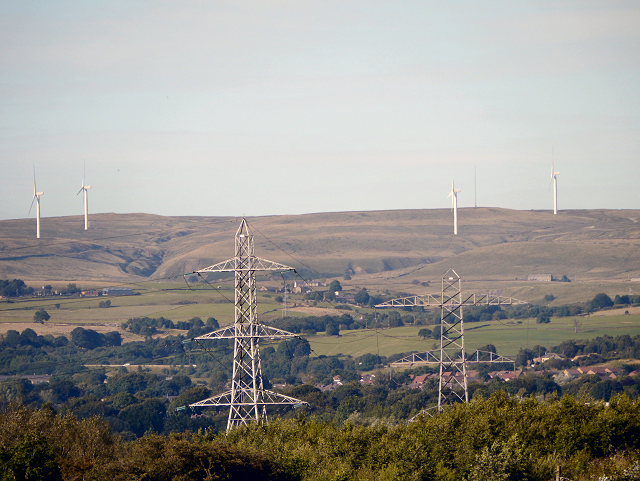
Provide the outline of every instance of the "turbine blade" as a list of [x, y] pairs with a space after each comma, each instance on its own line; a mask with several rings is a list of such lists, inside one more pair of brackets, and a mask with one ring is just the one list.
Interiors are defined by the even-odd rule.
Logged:
[[33, 196], [31, 205], [29, 210], [28, 215], [30, 215], [31, 210], [33, 206], [34, 200], [35, 202], [36, 196], [34, 192], [34, 196]]
[[79, 195], [85, 188], [83, 184], [83, 187], [78, 191], [77, 195]]

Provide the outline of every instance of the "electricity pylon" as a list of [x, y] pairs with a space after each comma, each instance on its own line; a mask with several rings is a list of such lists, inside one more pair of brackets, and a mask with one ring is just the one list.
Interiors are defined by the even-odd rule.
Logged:
[[439, 350], [410, 355], [393, 363], [392, 367], [406, 367], [420, 365], [439, 365], [439, 381], [438, 410], [441, 410], [443, 405], [454, 401], [469, 402], [466, 371], [467, 364], [483, 363], [514, 362], [514, 361], [489, 352], [477, 351], [468, 359], [465, 351], [464, 334], [463, 306], [494, 305], [516, 305], [528, 303], [511, 298], [486, 294], [479, 295], [463, 293], [461, 289], [461, 279], [453, 269], [449, 269], [442, 279], [442, 289], [440, 297], [435, 295], [417, 296], [394, 299], [374, 306], [378, 308], [420, 306], [426, 308], [438, 306], [441, 310], [441, 330]]
[[259, 339], [283, 339], [297, 336], [292, 333], [260, 324], [257, 317], [256, 271], [292, 271], [291, 267], [254, 256], [253, 237], [250, 233], [244, 217], [235, 236], [235, 257], [194, 272], [198, 274], [216, 272], [234, 272], [235, 282], [235, 304], [234, 324], [195, 338], [197, 340], [234, 339], [233, 373], [231, 383], [231, 390], [204, 400], [191, 404], [191, 407], [211, 407], [230, 406], [227, 431], [235, 427], [253, 422], [261, 423], [267, 420], [266, 405], [295, 405], [308, 404], [303, 401], [264, 389], [263, 384], [259, 346]]

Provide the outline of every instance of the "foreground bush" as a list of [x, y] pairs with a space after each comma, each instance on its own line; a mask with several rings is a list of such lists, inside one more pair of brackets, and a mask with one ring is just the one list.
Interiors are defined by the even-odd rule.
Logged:
[[560, 466], [565, 477], [574, 481], [601, 479], [620, 481], [640, 479], [640, 401], [623, 396], [614, 396], [609, 404], [566, 396], [543, 403], [531, 398], [522, 399], [499, 392], [488, 398], [453, 406], [432, 417], [422, 415], [409, 425], [353, 415], [341, 426], [306, 418], [275, 420], [264, 426], [250, 425], [219, 436], [212, 432], [186, 433], [169, 435], [147, 434], [135, 441], [124, 442], [110, 432], [107, 424], [98, 417], [80, 421], [73, 416], [57, 414], [48, 406], [38, 410], [15, 405], [0, 413], [0, 479], [101, 480], [119, 481], [141, 479], [152, 481], [223, 480], [404, 480], [469, 481], [492, 480], [545, 481], [554, 479], [556, 467]]

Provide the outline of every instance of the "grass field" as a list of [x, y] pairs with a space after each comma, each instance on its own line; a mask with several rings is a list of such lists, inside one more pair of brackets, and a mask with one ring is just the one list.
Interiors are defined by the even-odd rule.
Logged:
[[[589, 339], [605, 335], [615, 336], [624, 334], [635, 335], [640, 334], [640, 314], [633, 315], [617, 315], [582, 317], [578, 318], [581, 325], [576, 334], [573, 324], [573, 318], [553, 318], [549, 324], [536, 324], [534, 319], [527, 319], [518, 324], [513, 321], [493, 321], [465, 324], [465, 345], [468, 351], [489, 344], [495, 345], [499, 354], [506, 356], [515, 356], [520, 349], [531, 348], [537, 344], [549, 348], [569, 339]], [[412, 351], [425, 351], [437, 348], [438, 345], [434, 339], [422, 339], [418, 337], [418, 331], [425, 326], [407, 326], [392, 329], [344, 331], [340, 337], [312, 336], [308, 338], [315, 355], [327, 355], [348, 354], [355, 357], [368, 353], [388, 356], [396, 353]]]
[[[215, 286], [198, 284], [188, 287], [176, 284], [142, 283], [136, 287], [137, 296], [110, 297], [112, 308], [98, 308], [99, 302], [107, 298], [38, 298], [0, 304], [0, 334], [10, 329], [22, 330], [28, 327], [41, 334], [68, 335], [76, 325], [94, 326], [99, 331], [118, 329], [126, 340], [140, 340], [119, 329], [121, 323], [135, 317], [165, 317], [175, 322], [184, 321], [196, 316], [204, 319], [214, 316], [222, 326], [233, 322], [233, 291], [228, 281]], [[589, 317], [578, 317], [581, 325], [576, 334], [572, 318], [553, 318], [551, 324], [536, 324], [532, 318], [519, 324], [513, 321], [493, 321], [478, 323], [466, 323], [466, 349], [471, 350], [490, 343], [495, 345], [501, 355], [514, 356], [520, 348], [531, 348], [538, 344], [548, 348], [568, 339], [592, 338], [603, 335], [640, 334], [640, 308], [627, 308], [629, 315], [623, 315], [625, 310], [603, 311]], [[316, 355], [349, 354], [356, 357], [365, 353], [378, 353], [385, 356], [402, 352], [431, 350], [435, 345], [435, 339], [422, 340], [416, 335], [422, 326], [409, 326], [395, 329], [344, 331], [341, 337], [312, 336], [308, 338]], [[526, 285], [515, 282], [492, 283], [487, 281], [464, 282], [462, 287], [477, 292], [491, 292], [516, 297], [541, 298], [550, 293], [558, 297], [550, 304], [560, 304], [560, 299], [578, 299], [580, 293], [592, 296], [610, 286], [601, 284], [590, 284], [581, 287], [573, 283], [542, 283]], [[340, 315], [347, 312], [355, 316], [372, 310], [361, 308], [350, 311], [341, 311], [322, 303], [315, 307], [302, 307], [300, 296], [293, 295], [290, 302], [299, 306], [288, 311], [290, 316], [317, 315]], [[264, 322], [282, 316], [282, 305], [275, 301], [275, 294], [258, 293], [258, 318]], [[45, 308], [52, 318], [43, 326], [33, 323], [33, 314], [40, 308]], [[439, 286], [419, 287], [422, 292], [439, 292]]]

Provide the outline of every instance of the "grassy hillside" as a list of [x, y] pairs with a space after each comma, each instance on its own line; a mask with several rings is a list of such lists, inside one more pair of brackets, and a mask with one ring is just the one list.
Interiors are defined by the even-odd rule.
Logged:
[[[603, 210], [561, 211], [556, 217], [547, 211], [519, 211], [489, 208], [467, 208], [459, 210], [459, 236], [452, 235], [452, 214], [448, 209], [334, 213], [248, 218], [256, 243], [256, 255], [290, 265], [310, 277], [341, 277], [348, 268], [355, 272], [349, 284], [385, 289], [389, 286], [410, 287], [413, 280], [436, 282], [450, 266], [466, 280], [479, 285], [487, 281], [493, 286], [505, 281], [521, 281], [529, 274], [565, 275], [579, 283], [620, 283], [640, 276], [640, 210]], [[207, 266], [233, 256], [233, 239], [239, 219], [215, 217], [165, 217], [143, 214], [93, 214], [88, 231], [84, 231], [82, 216], [42, 219], [42, 239], [35, 239], [35, 220], [29, 219], [0, 221], [0, 279], [21, 278], [35, 283], [77, 281], [84, 286], [167, 278]]]

